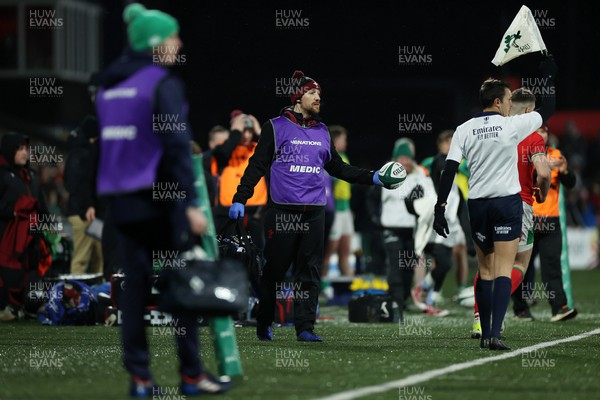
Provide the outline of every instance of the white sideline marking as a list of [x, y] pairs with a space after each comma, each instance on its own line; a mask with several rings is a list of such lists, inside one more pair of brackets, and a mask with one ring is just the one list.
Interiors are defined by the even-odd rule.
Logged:
[[596, 329], [581, 334], [553, 341], [545, 342], [494, 356], [482, 358], [461, 363], [409, 376], [402, 379], [376, 385], [353, 389], [328, 396], [320, 398], [320, 400], [349, 400], [402, 387], [410, 386], [444, 375], [495, 361], [511, 358], [521, 354], [530, 352], [564, 343], [576, 341], [595, 335], [600, 334], [600, 329]]

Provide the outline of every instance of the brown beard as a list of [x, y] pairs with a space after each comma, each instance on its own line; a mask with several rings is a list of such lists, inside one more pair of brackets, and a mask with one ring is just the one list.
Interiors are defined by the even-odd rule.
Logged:
[[319, 116], [320, 109], [320, 105], [319, 107], [319, 111], [316, 111], [314, 107], [315, 106], [311, 106], [307, 111], [309, 115], [313, 116], [311, 117], [315, 117]]

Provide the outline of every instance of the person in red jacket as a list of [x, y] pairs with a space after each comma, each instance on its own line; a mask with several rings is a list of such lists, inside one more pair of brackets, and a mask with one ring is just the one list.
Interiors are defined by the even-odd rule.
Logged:
[[42, 193], [39, 178], [29, 167], [29, 142], [25, 136], [14, 134], [3, 135], [0, 147], [0, 250], [0, 316], [0, 321], [12, 321], [22, 315], [23, 298], [26, 281], [25, 275], [29, 269], [37, 267], [40, 239], [29, 234], [30, 216], [46, 211], [46, 205]]

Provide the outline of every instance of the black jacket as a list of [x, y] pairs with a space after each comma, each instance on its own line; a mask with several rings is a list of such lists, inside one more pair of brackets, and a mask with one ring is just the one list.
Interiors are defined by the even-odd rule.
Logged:
[[[251, 158], [238, 187], [236, 194], [234, 195], [233, 202], [245, 204], [248, 199], [253, 196], [254, 188], [262, 176], [266, 176], [268, 181], [270, 169], [275, 154], [274, 135], [273, 127], [270, 120], [263, 125], [258, 143], [253, 156]], [[374, 171], [352, 166], [345, 163], [337, 152], [331, 140], [330, 153], [331, 151], [331, 160], [324, 165], [325, 170], [332, 176], [346, 181], [350, 183], [358, 183], [362, 184], [373, 185], [372, 179]], [[304, 127], [316, 124], [318, 120], [314, 118], [303, 118], [301, 114], [293, 112], [290, 106], [282, 110], [281, 114], [287, 118], [292, 122]], [[273, 203], [269, 194], [268, 205], [288, 209], [307, 210], [322, 207], [322, 206], [282, 205]]]
[[67, 146], [69, 150], [68, 156], [64, 168], [64, 180], [65, 188], [69, 193], [69, 198], [67, 203], [66, 212], [67, 216], [77, 215], [84, 219], [87, 209], [92, 206], [96, 208], [96, 216], [102, 219], [104, 207], [97, 202], [95, 185], [98, 156], [98, 146], [97, 142], [93, 144], [88, 140], [93, 137], [98, 137], [98, 129], [97, 120], [91, 116], [86, 117], [81, 126], [72, 131], [67, 141]]
[[19, 197], [25, 195], [30, 196], [38, 200], [39, 208], [39, 212], [47, 212], [46, 203], [41, 188], [39, 178], [36, 173], [27, 166], [21, 167], [15, 165], [14, 160], [15, 154], [22, 143], [28, 143], [27, 138], [21, 135], [7, 134], [2, 137], [2, 142], [0, 146], [0, 239], [3, 235], [9, 221], [14, 218], [14, 207]]

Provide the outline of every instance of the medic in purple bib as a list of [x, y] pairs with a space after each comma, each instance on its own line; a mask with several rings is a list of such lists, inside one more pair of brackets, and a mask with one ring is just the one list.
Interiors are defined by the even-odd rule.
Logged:
[[[264, 228], [266, 243], [264, 251], [266, 262], [261, 283], [257, 289], [260, 301], [257, 317], [257, 337], [262, 341], [273, 340], [271, 325], [274, 319], [276, 299], [286, 299], [293, 295], [295, 327], [298, 341], [320, 342], [324, 340], [314, 333], [320, 283], [320, 272], [324, 248], [324, 216], [326, 201], [326, 182], [325, 171], [334, 177], [353, 183], [381, 185], [376, 172], [351, 166], [343, 162], [332, 143], [328, 129], [319, 119], [321, 92], [320, 84], [296, 70], [291, 80], [293, 88], [290, 106], [283, 109], [280, 116], [270, 120], [263, 126], [258, 144], [239, 185], [229, 212], [230, 218], [236, 219], [244, 216], [244, 203], [252, 196], [254, 187], [262, 176], [266, 176], [269, 183], [269, 194]], [[284, 281], [285, 275], [290, 265], [294, 265], [293, 282]]]

